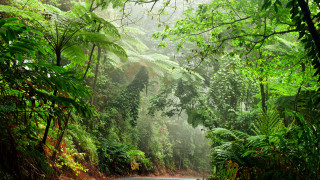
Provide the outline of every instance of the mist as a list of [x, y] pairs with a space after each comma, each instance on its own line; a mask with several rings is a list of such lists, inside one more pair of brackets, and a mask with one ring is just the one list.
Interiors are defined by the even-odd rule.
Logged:
[[0, 8], [0, 176], [7, 179], [189, 179], [320, 179], [319, 107], [320, 41], [318, 29], [319, 6], [313, 1], [257, 0], [204, 0], [198, 1], [176, 0], [1, 0]]

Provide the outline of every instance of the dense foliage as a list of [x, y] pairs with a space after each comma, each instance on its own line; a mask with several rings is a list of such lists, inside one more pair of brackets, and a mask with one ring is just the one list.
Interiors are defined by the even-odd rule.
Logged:
[[[174, 173], [181, 170], [211, 173], [211, 179], [320, 179], [319, 104], [320, 45], [319, 26], [319, 2], [315, 0], [262, 0], [207, 0], [200, 2], [178, 1], [143, 1], [101, 0], [67, 1], [9, 0], [0, 2], [0, 173], [4, 179], [46, 179], [70, 177], [76, 179], [103, 178], [110, 175], [149, 174]], [[140, 27], [132, 24], [133, 17], [138, 16], [141, 11], [145, 13], [141, 18], [143, 23]]]
[[188, 121], [195, 126], [201, 124], [208, 128], [207, 136], [212, 142], [212, 154], [213, 178], [224, 179], [319, 179], [319, 144], [317, 139], [318, 129], [318, 111], [319, 97], [317, 92], [319, 87], [318, 82], [319, 67], [318, 50], [318, 2], [300, 0], [294, 1], [267, 0], [263, 1], [213, 1], [190, 7], [184, 12], [185, 18], [175, 22], [173, 27], [154, 34], [154, 38], [161, 38], [160, 46], [164, 46], [168, 43], [175, 42], [178, 50], [190, 54], [186, 57], [188, 64], [187, 69], [196, 71], [206, 79], [201, 83], [186, 81], [180, 81], [174, 89], [175, 95], [180, 101], [172, 106], [160, 102], [168, 99], [162, 95], [167, 91], [160, 93], [153, 103], [158, 110], [169, 109], [174, 107], [188, 112]]

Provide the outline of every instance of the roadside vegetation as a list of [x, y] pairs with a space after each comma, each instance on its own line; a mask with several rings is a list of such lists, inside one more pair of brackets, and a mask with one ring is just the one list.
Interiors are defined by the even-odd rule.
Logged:
[[207, 176], [211, 179], [320, 179], [320, 166], [319, 79], [320, 69], [319, 2], [300, 0], [221, 0], [187, 1], [179, 0], [159, 1], [85, 0], [81, 1], [47, 0], [0, 0], [0, 176], [6, 179], [38, 179], [71, 178], [76, 179], [103, 178], [133, 175], [173, 175], [183, 172]]

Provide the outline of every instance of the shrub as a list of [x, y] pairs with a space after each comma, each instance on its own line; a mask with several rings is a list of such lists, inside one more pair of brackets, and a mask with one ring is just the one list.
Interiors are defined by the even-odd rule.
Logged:
[[101, 142], [100, 146], [98, 149], [99, 161], [99, 165], [100, 169], [113, 174], [117, 174], [121, 175], [123, 174], [127, 174], [131, 171], [139, 170], [140, 167], [147, 169], [149, 169], [151, 166], [149, 159], [145, 158], [145, 154], [141, 151], [136, 149], [136, 146], [132, 145], [127, 145], [115, 142], [111, 142], [105, 139], [104, 138]]
[[80, 126], [76, 124], [70, 124], [67, 132], [68, 134], [67, 138], [66, 139], [67, 147], [71, 149], [76, 152], [77, 152], [85, 153], [85, 159], [95, 164], [98, 164], [98, 159], [97, 148], [94, 142], [94, 140], [91, 134], [90, 134], [86, 131]]

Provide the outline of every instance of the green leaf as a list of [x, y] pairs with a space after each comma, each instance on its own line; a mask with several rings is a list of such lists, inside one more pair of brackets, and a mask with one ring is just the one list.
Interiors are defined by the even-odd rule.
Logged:
[[246, 151], [243, 155], [242, 153], [241, 157], [245, 157], [257, 152], [256, 150], [250, 150]]

